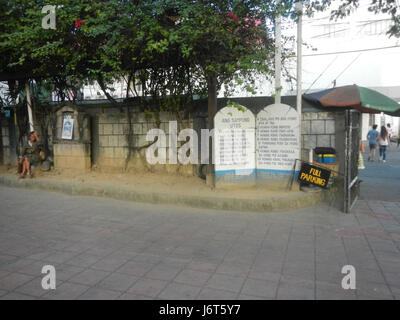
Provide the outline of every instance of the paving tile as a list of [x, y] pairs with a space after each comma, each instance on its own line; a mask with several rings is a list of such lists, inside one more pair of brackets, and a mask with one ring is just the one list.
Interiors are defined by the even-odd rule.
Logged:
[[240, 293], [241, 294], [253, 296], [257, 296], [263, 298], [270, 299], [274, 299], [276, 296], [278, 284], [277, 282], [266, 281], [264, 280], [246, 279], [246, 280]]
[[95, 285], [101, 281], [109, 275], [109, 272], [97, 270], [89, 269], [87, 269], [72, 277], [69, 281], [70, 282], [91, 286]]
[[399, 273], [384, 272], [384, 276], [387, 282], [391, 288], [400, 290], [400, 277]]
[[162, 299], [169, 300], [192, 300], [196, 298], [196, 297], [199, 293], [201, 289], [200, 287], [191, 286], [183, 284], [180, 284], [172, 282], [173, 283], [168, 284], [164, 289], [159, 295], [158, 297]]
[[400, 300], [400, 288], [393, 287], [391, 288], [393, 295], [394, 293], [394, 296], [396, 300]]
[[131, 261], [127, 262], [123, 266], [118, 269], [117, 270], [118, 273], [121, 273], [130, 275], [140, 277], [144, 275], [154, 267], [154, 264], [150, 263]]
[[325, 264], [319, 263], [316, 267], [316, 273], [315, 271], [316, 280], [318, 281], [322, 281], [331, 283], [335, 284], [340, 283], [345, 275], [341, 273], [342, 267], [337, 266], [333, 266], [329, 264]]
[[[22, 285], [15, 289], [15, 292], [32, 296], [36, 297], [40, 297], [47, 293], [49, 291], [42, 288], [42, 279], [40, 276], [39, 278], [33, 279], [33, 280]], [[57, 284], [56, 282], [56, 286], [57, 288]]]
[[273, 300], [271, 299], [266, 299], [261, 297], [255, 296], [253, 296], [241, 294], [237, 299], [238, 300]]
[[0, 279], [0, 289], [5, 290], [11, 291], [27, 282], [28, 282], [35, 278], [32, 276], [16, 273], [11, 273]]
[[290, 275], [300, 277], [304, 279], [313, 280], [315, 279], [315, 269], [314, 265], [310, 265], [309, 263], [305, 264], [297, 263], [293, 264], [289, 263], [286, 262], [281, 272], [285, 275]]
[[282, 275], [279, 283], [277, 295], [277, 299], [285, 299], [283, 300], [291, 299], [295, 300], [300, 299], [304, 300], [315, 299], [315, 282], [310, 280], [299, 277], [288, 275]]
[[274, 260], [270, 259], [267, 261], [261, 261], [259, 260], [254, 263], [252, 267], [252, 270], [260, 271], [264, 271], [272, 273], [281, 273], [284, 263], [283, 260]]
[[154, 300], [154, 297], [149, 297], [137, 294], [127, 292], [127, 293], [122, 294], [121, 296], [116, 299], [118, 300]]
[[117, 270], [122, 266], [129, 260], [128, 258], [124, 258], [118, 257], [119, 258], [113, 257], [107, 257], [100, 260], [91, 266], [91, 268], [99, 270], [108, 271], [112, 272]]
[[4, 270], [0, 270], [0, 279], [6, 276], [11, 273], [11, 272]]
[[188, 269], [183, 269], [177, 276], [174, 280], [175, 282], [187, 284], [197, 286], [203, 286], [208, 280], [212, 275], [211, 273], [207, 273], [205, 272]]
[[64, 251], [58, 251], [56, 252], [51, 254], [40, 260], [47, 262], [45, 263], [47, 264], [60, 264], [65, 262], [78, 255], [76, 252]]
[[72, 266], [81, 267], [85, 268], [90, 266], [94, 264], [101, 259], [99, 258], [101, 257], [94, 255], [92, 255], [84, 253], [79, 255], [78, 255], [66, 261], [65, 264], [72, 265]]
[[315, 296], [314, 289], [304, 286], [293, 284], [280, 284], [278, 288], [277, 295], [277, 299], [282, 300], [314, 300]]
[[48, 256], [49, 256], [55, 252], [55, 250], [44, 250], [33, 254], [26, 256], [27, 259], [40, 260], [42, 260]]
[[240, 277], [227, 275], [219, 274], [214, 274], [208, 281], [206, 284], [206, 287], [222, 290], [231, 291], [237, 293], [239, 292], [242, 286], [244, 281], [244, 277]]
[[186, 268], [205, 272], [210, 272], [210, 273], [215, 271], [220, 263], [221, 262], [210, 262], [206, 261], [192, 260], [186, 267]]
[[128, 290], [129, 293], [146, 296], [149, 297], [155, 297], [165, 288], [168, 283], [168, 281], [153, 279], [145, 278], [141, 278], [131, 287]]
[[356, 269], [356, 282], [359, 283], [366, 282], [370, 282], [384, 284], [385, 282], [383, 275], [380, 270], [358, 268], [357, 268]]
[[72, 266], [72, 265], [63, 264], [55, 267], [56, 271], [56, 278], [57, 280], [66, 281], [85, 270], [85, 268], [81, 267]]
[[256, 279], [265, 280], [275, 282], [279, 281], [281, 274], [279, 273], [274, 273], [266, 271], [258, 270], [253, 270], [253, 269], [249, 272], [248, 276], [249, 278]]
[[20, 259], [16, 256], [7, 254], [0, 254], [0, 267], [2, 270], [2, 267], [6, 265], [16, 261]]
[[117, 273], [113, 273], [107, 277], [98, 284], [98, 286], [107, 289], [116, 291], [120, 291], [124, 292], [128, 290], [139, 278], [135, 276], [124, 274]]
[[358, 294], [357, 296], [357, 300], [375, 300], [373, 301], [380, 300], [394, 300], [391, 297], [387, 296], [376, 296], [368, 295]]
[[22, 269], [30, 265], [35, 262], [36, 262], [36, 260], [23, 258], [1, 266], [1, 269], [7, 271], [14, 272], [18, 272]]
[[394, 298], [392, 293], [390, 289], [384, 284], [380, 284], [364, 282], [361, 283], [357, 282], [356, 285], [357, 295], [362, 296], [369, 296], [379, 298], [388, 299], [392, 299]]
[[146, 277], [154, 279], [165, 280], [173, 280], [180, 271], [182, 269], [179, 267], [172, 266], [161, 263], [152, 268], [147, 274], [146, 272]]
[[54, 290], [52, 290], [44, 295], [42, 298], [54, 300], [72, 300], [77, 298], [89, 289], [90, 287], [83, 285], [74, 283], [64, 282]]
[[97, 288], [93, 287], [95, 288], [91, 288], [84, 293], [80, 296], [79, 295], [78, 300], [114, 300], [118, 298], [121, 294], [121, 292], [109, 290], [102, 288]]
[[136, 255], [132, 258], [132, 261], [149, 263], [156, 264], [161, 262], [163, 258], [160, 256], [152, 254], [145, 253], [141, 253]]
[[236, 299], [237, 295], [237, 293], [229, 291], [215, 289], [209, 288], [203, 288], [199, 294], [196, 299], [199, 300], [232, 300]]
[[341, 284], [334, 284], [323, 282], [317, 281], [316, 284], [316, 299], [319, 300], [353, 300], [357, 299], [356, 292], [356, 290], [354, 290], [350, 289], [346, 290], [341, 287]]
[[15, 292], [10, 292], [12, 293], [9, 293], [0, 297], [0, 300], [35, 300], [38, 299], [32, 296], [27, 295]]
[[251, 268], [251, 263], [243, 264], [245, 263], [239, 263], [241, 264], [236, 263], [222, 262], [218, 267], [216, 270], [216, 273], [226, 274], [234, 276], [237, 276], [246, 277]]

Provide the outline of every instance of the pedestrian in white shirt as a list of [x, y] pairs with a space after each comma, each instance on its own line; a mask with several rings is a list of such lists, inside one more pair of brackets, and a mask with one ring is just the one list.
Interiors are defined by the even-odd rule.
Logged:
[[377, 139], [378, 140], [379, 148], [380, 161], [385, 162], [386, 162], [386, 151], [389, 144], [389, 135], [385, 126], [381, 126], [381, 131]]

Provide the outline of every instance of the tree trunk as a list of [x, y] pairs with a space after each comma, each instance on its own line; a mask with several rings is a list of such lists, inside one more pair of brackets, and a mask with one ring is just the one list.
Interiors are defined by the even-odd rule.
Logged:
[[[217, 79], [215, 75], [208, 77], [207, 81], [208, 87], [208, 128], [210, 131], [214, 129], [214, 117], [216, 113], [217, 109]], [[214, 156], [214, 142], [212, 138], [210, 138], [209, 143], [209, 163], [207, 176], [206, 178], [207, 184], [213, 188], [215, 187], [215, 165], [213, 160]]]

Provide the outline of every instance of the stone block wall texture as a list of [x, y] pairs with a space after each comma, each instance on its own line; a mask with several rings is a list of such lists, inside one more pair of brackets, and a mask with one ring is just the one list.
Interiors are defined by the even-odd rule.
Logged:
[[309, 156], [309, 150], [318, 147], [331, 147], [336, 149], [336, 135], [335, 124], [338, 119], [338, 113], [328, 112], [320, 112], [316, 113], [312, 112], [307, 112], [302, 114], [302, 147], [301, 156], [302, 160], [308, 160]]
[[0, 129], [1, 127], [0, 137], [1, 141], [0, 142], [0, 149], [1, 147], [0, 154], [0, 164], [9, 165], [11, 164], [10, 147], [10, 130], [7, 119], [0, 119]]
[[59, 144], [57, 143], [53, 145], [54, 159], [54, 164], [56, 168], [67, 169], [72, 169], [80, 171], [85, 171], [91, 169], [90, 144], [88, 143], [67, 143]]
[[[110, 172], [121, 172], [125, 170], [125, 165], [127, 170], [152, 171], [159, 172], [178, 173], [186, 175], [194, 175], [197, 169], [197, 165], [169, 164], [169, 127], [170, 121], [176, 121], [176, 116], [166, 112], [161, 112], [158, 119], [147, 117], [145, 113], [136, 112], [131, 114], [131, 135], [129, 135], [130, 129], [127, 114], [102, 114], [97, 117], [98, 124], [99, 138], [97, 164], [100, 170]], [[149, 164], [146, 158], [146, 148], [141, 148], [151, 143], [145, 139], [147, 134], [150, 129], [159, 129], [163, 130], [166, 136], [166, 164]], [[192, 128], [196, 130], [195, 120], [182, 120], [182, 128]], [[131, 139], [131, 154], [128, 162], [129, 148], [128, 139]], [[179, 132], [181, 128], [177, 128]], [[178, 141], [178, 149], [180, 144]]]

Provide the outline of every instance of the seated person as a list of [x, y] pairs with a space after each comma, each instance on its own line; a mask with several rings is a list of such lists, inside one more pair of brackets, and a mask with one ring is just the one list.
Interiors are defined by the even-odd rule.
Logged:
[[22, 159], [19, 160], [19, 165], [22, 165], [22, 172], [19, 178], [25, 178], [25, 175], [28, 174], [28, 176], [32, 177], [31, 166], [40, 164], [42, 160], [44, 153], [43, 153], [41, 145], [39, 145], [39, 139], [38, 134], [34, 131], [32, 131], [29, 136], [28, 142], [24, 146], [22, 150]]

